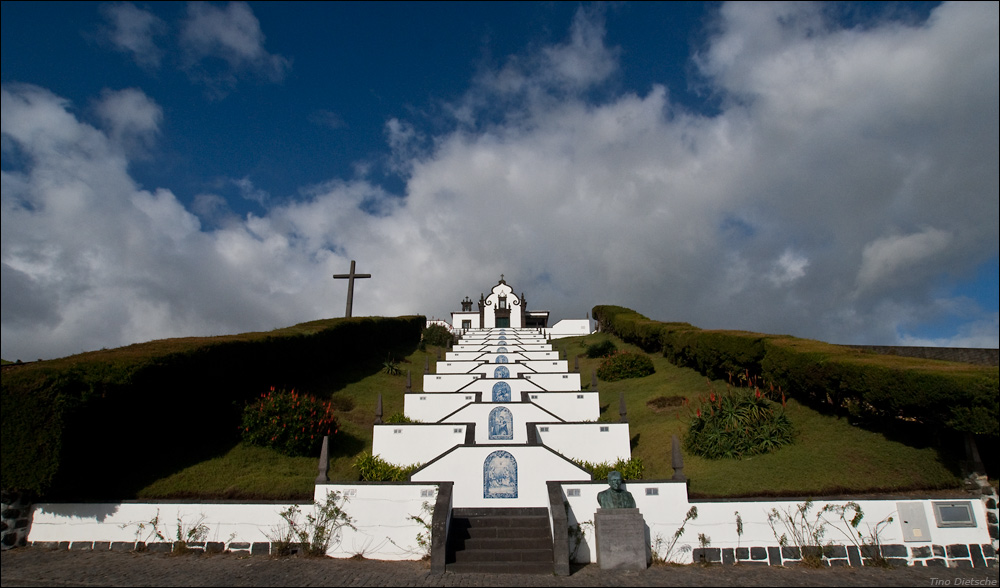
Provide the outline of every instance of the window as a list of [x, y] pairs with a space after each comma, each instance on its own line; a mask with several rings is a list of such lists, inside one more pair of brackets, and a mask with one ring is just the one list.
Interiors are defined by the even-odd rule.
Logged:
[[471, 329], [472, 327], [472, 321], [470, 320], [463, 320], [462, 323], [462, 329]]
[[658, 496], [658, 488], [651, 488], [647, 487], [645, 490], [645, 495], [650, 496]]
[[579, 497], [580, 495], [580, 489], [567, 489], [567, 496], [570, 497]]
[[970, 501], [959, 501], [957, 502], [933, 502], [934, 513], [938, 528], [955, 527], [976, 527], [976, 523], [973, 514]]
[[609, 432], [609, 427], [607, 426], [600, 426], [600, 432]]

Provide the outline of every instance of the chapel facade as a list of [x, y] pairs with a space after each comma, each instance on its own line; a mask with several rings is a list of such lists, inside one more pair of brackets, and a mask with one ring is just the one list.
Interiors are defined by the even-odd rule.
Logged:
[[471, 330], [501, 328], [524, 329], [543, 329], [548, 327], [549, 311], [527, 311], [524, 292], [517, 296], [501, 275], [499, 282], [491, 290], [489, 295], [481, 294], [478, 304], [467, 296], [461, 303], [462, 310], [452, 312], [451, 326], [453, 330], [463, 332]]

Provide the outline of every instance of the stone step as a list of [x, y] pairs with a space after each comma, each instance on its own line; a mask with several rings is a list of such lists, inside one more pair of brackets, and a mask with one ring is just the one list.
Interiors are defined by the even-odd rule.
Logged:
[[548, 549], [505, 549], [501, 550], [483, 549], [466, 549], [455, 553], [455, 563], [474, 562], [547, 562], [552, 566], [552, 550], [550, 546]]
[[551, 562], [521, 562], [514, 564], [510, 562], [469, 562], [465, 563], [448, 563], [445, 570], [449, 573], [470, 574], [518, 574], [547, 575], [552, 574], [553, 567]]
[[473, 509], [453, 509], [449, 533], [447, 570], [465, 573], [514, 573], [551, 574], [553, 553], [547, 508], [471, 508]]
[[469, 527], [457, 526], [453, 528], [456, 537], [467, 539], [527, 539], [550, 538], [549, 527]]
[[452, 518], [459, 518], [478, 517], [491, 516], [539, 516], [548, 517], [548, 509], [544, 507], [470, 507], [454, 508], [452, 511]]
[[474, 537], [465, 539], [464, 544], [465, 550], [475, 550], [479, 549], [500, 550], [535, 549], [552, 549], [550, 537], [546, 536], [531, 538], [520, 537], [504, 538], [482, 538]]
[[461, 518], [453, 517], [452, 524], [457, 524], [464, 528], [539, 528], [548, 529], [550, 525], [547, 517], [532, 517], [520, 516], [508, 517], [491, 516], [487, 517], [481, 517]]

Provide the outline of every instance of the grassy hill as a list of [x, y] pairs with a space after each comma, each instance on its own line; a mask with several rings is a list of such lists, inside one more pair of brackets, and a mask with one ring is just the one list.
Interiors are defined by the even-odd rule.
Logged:
[[[685, 474], [689, 477], [691, 495], [705, 497], [788, 495], [796, 496], [957, 488], [961, 482], [957, 456], [943, 454], [933, 447], [916, 445], [854, 426], [844, 418], [823, 414], [790, 400], [786, 410], [797, 431], [795, 444], [768, 455], [736, 461], [713, 461], [685, 454]], [[134, 498], [213, 498], [306, 499], [311, 497], [317, 469], [316, 458], [288, 458], [273, 451], [234, 443], [216, 455], [178, 470], [139, 489]], [[619, 392], [624, 392], [633, 442], [633, 456], [643, 459], [646, 479], [665, 479], [671, 477], [671, 434], [684, 438], [690, 406], [669, 406], [658, 399], [707, 397], [711, 387], [723, 392], [726, 382], [709, 381], [694, 370], [673, 365], [659, 354], [650, 354], [657, 372], [647, 377], [599, 384], [603, 421], [617, 422]], [[328, 391], [338, 408], [339, 430], [332, 448], [329, 475], [332, 480], [358, 480], [358, 473], [350, 465], [363, 451], [371, 451], [376, 396], [382, 392], [385, 416], [402, 411], [406, 377], [384, 374], [375, 366]], [[585, 358], [586, 345], [610, 338], [621, 349], [640, 350], [608, 335], [598, 335], [558, 340], [554, 344], [573, 365], [577, 355], [585, 389], [590, 387], [591, 375], [601, 360]], [[424, 363], [434, 364], [439, 348], [430, 347], [425, 351], [414, 349], [400, 357], [400, 368], [411, 371], [414, 392], [422, 391]]]

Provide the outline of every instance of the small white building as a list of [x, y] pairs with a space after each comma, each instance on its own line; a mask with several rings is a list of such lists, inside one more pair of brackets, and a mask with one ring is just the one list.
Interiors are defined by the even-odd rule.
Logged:
[[548, 324], [549, 311], [527, 311], [524, 292], [517, 296], [501, 275], [501, 279], [491, 290], [489, 295], [481, 294], [477, 307], [473, 309], [474, 301], [467, 296], [462, 302], [462, 311], [452, 312], [452, 329], [465, 331], [476, 329], [510, 328], [517, 329], [547, 328]]

